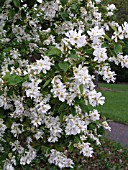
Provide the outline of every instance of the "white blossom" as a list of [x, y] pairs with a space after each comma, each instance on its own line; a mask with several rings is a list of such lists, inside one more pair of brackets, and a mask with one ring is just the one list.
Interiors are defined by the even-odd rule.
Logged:
[[74, 164], [72, 160], [66, 157], [66, 155], [65, 155], [61, 152], [57, 151], [54, 149], [52, 149], [50, 155], [49, 160], [48, 158], [49, 163], [54, 164], [58, 166], [59, 166], [60, 170], [61, 169], [65, 167], [68, 167], [73, 168], [73, 164]]
[[75, 30], [70, 30], [70, 31], [66, 33], [66, 36], [69, 37], [64, 40], [68, 41], [71, 45], [76, 45], [77, 48], [80, 48], [86, 45], [87, 44], [86, 40], [86, 36], [85, 35], [81, 35], [83, 31], [81, 30], [78, 31], [78, 32]]

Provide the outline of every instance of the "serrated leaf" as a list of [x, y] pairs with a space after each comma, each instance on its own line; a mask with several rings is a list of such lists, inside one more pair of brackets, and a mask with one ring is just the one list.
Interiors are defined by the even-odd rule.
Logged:
[[67, 62], [61, 62], [58, 64], [61, 69], [65, 72], [67, 72], [67, 71], [69, 67], [69, 63]]
[[115, 43], [114, 46], [114, 51], [116, 54], [116, 55], [120, 53], [122, 53], [122, 45], [118, 43]]
[[15, 6], [15, 7], [19, 8], [20, 6], [20, 0], [13, 0], [13, 2]]
[[62, 51], [57, 48], [53, 48], [49, 49], [46, 53], [46, 55], [51, 56], [57, 55], [61, 55], [62, 52], [60, 52]]

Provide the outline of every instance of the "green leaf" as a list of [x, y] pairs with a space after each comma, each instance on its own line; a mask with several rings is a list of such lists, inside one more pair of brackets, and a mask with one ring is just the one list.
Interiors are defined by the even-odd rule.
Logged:
[[94, 123], [90, 123], [88, 127], [89, 130], [92, 130], [96, 128], [96, 124]]
[[3, 93], [5, 92], [0, 90], [0, 95], [5, 94]]
[[115, 27], [117, 26], [111, 26], [112, 29], [116, 32], [118, 32], [117, 28]]
[[103, 43], [102, 46], [102, 48], [106, 47], [104, 48], [109, 48], [109, 45], [105, 43]]
[[15, 7], [19, 8], [20, 6], [20, 0], [13, 0], [13, 2], [15, 6]]
[[72, 152], [73, 152], [74, 148], [73, 144], [71, 143], [69, 146], [69, 151]]
[[57, 55], [61, 55], [62, 52], [60, 52], [62, 51], [57, 48], [53, 48], [49, 49], [46, 53], [46, 55], [51, 56]]
[[71, 7], [72, 10], [77, 11], [78, 9], [78, 8], [77, 4], [72, 4]]
[[94, 49], [90, 48], [92, 49], [88, 49], [85, 51], [87, 55], [89, 55], [93, 54]]
[[44, 83], [43, 88], [45, 88], [51, 81], [51, 79], [48, 80]]
[[110, 42], [111, 42], [111, 38], [107, 37], [109, 36], [105, 34], [106, 35], [104, 35], [106, 39]]
[[62, 102], [64, 103], [61, 103], [59, 108], [58, 111], [60, 113], [64, 111], [66, 107], [67, 109], [68, 105], [66, 102]]
[[0, 118], [5, 118], [6, 117], [5, 110], [2, 108], [0, 108]]
[[105, 131], [103, 127], [101, 127], [97, 129], [97, 134], [99, 135], [103, 135]]
[[60, 123], [62, 123], [63, 122], [64, 112], [62, 112], [59, 117]]
[[69, 13], [64, 11], [65, 12], [61, 12], [61, 16], [64, 21], [70, 20], [69, 19]]
[[74, 59], [78, 59], [79, 57], [79, 56], [75, 54], [71, 54], [67, 57]]
[[83, 85], [82, 84], [79, 86], [81, 94], [83, 94]]
[[3, 78], [4, 81], [7, 81], [8, 85], [16, 85], [22, 82], [23, 82], [23, 78], [15, 74], [11, 74], [7, 73]]
[[83, 112], [88, 112], [89, 111], [87, 105], [86, 107], [85, 103], [83, 99], [78, 99], [78, 97], [75, 101], [77, 105], [78, 104], [79, 105]]
[[7, 93], [7, 94], [9, 97], [13, 95], [13, 88], [10, 88]]
[[76, 110], [73, 106], [71, 109], [72, 116], [73, 115], [74, 117], [77, 113], [76, 114]]
[[60, 1], [63, 7], [64, 6], [67, 4], [68, 0], [60, 0]]
[[23, 78], [24, 82], [26, 81], [29, 81], [29, 76], [27, 75]]
[[120, 53], [122, 53], [122, 45], [118, 43], [115, 43], [114, 46], [114, 51], [116, 54], [116, 55]]
[[75, 137], [74, 135], [74, 143], [79, 143], [80, 140], [81, 142], [80, 137], [80, 135], [76, 135]]
[[58, 64], [61, 69], [65, 72], [67, 72], [67, 71], [69, 67], [69, 63], [67, 62], [59, 62], [59, 64]]

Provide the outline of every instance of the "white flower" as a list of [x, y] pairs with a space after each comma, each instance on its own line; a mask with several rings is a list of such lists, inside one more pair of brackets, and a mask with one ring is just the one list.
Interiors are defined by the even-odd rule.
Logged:
[[22, 154], [24, 152], [24, 148], [21, 146], [19, 141], [17, 140], [13, 143], [11, 143], [12, 151], [16, 152], [14, 151], [16, 151], [20, 154]]
[[58, 117], [46, 116], [45, 115], [44, 119], [46, 127], [50, 130], [50, 137], [48, 138], [48, 142], [55, 142], [59, 140], [57, 139], [61, 137], [62, 130], [60, 126], [61, 125], [59, 121], [59, 117], [57, 116]]
[[66, 124], [65, 131], [66, 135], [74, 135], [78, 134], [82, 132], [85, 132], [87, 130], [87, 126], [86, 121], [81, 120], [79, 116], [75, 115], [77, 116], [74, 116], [70, 114], [69, 116], [66, 116], [66, 120], [65, 118]]
[[101, 1], [102, 3], [102, 0], [95, 0], [98, 5]]
[[102, 69], [99, 73], [99, 74], [103, 76], [103, 80], [107, 81], [108, 84], [110, 81], [114, 82], [116, 78], [115, 79], [115, 75], [116, 75], [114, 71], [111, 71], [111, 68], [107, 65], [106, 65], [102, 66], [101, 70]]
[[13, 133], [14, 137], [16, 137], [24, 131], [23, 129], [23, 125], [19, 123], [13, 122], [11, 128], [11, 133]]
[[37, 59], [35, 69], [38, 71], [38, 75], [41, 71], [46, 74], [46, 71], [49, 70], [50, 70], [51, 66], [52, 65], [54, 64], [52, 63], [51, 62], [50, 58], [46, 56], [41, 56], [44, 58], [39, 60], [38, 61]]
[[26, 158], [22, 156], [20, 160], [20, 164], [23, 165], [27, 164], [26, 163]]
[[37, 132], [34, 136], [37, 140], [44, 137], [41, 136], [44, 134], [43, 131], [40, 130], [38, 131]]
[[28, 146], [29, 150], [25, 152], [24, 157], [23, 155], [20, 159], [20, 164], [23, 165], [30, 164], [31, 163], [34, 158], [35, 160], [36, 154], [35, 149], [33, 149], [29, 144]]
[[95, 26], [95, 27], [90, 29], [90, 31], [87, 31], [88, 35], [89, 35], [91, 40], [92, 40], [94, 44], [99, 44], [97, 43], [101, 42], [101, 40], [105, 34], [105, 32], [103, 28], [99, 28], [99, 26]]
[[2, 136], [3, 138], [3, 133], [4, 135], [6, 128], [7, 130], [7, 127], [4, 123], [3, 119], [0, 118], [0, 140]]
[[35, 115], [32, 121], [31, 122], [33, 125], [37, 127], [42, 124], [42, 119], [40, 115]]
[[99, 48], [95, 48], [93, 54], [95, 56], [94, 61], [98, 61], [98, 63], [103, 62], [108, 58], [107, 55], [106, 51], [108, 50], [105, 48], [97, 47]]
[[93, 121], [99, 120], [100, 116], [97, 110], [94, 109], [93, 111], [90, 111], [89, 116], [89, 118]]
[[112, 11], [116, 9], [116, 6], [113, 4], [108, 4], [107, 9], [108, 10]]
[[68, 167], [73, 168], [73, 164], [74, 164], [72, 160], [66, 157], [66, 155], [65, 155], [61, 152], [57, 151], [54, 149], [52, 149], [50, 155], [49, 159], [48, 160], [49, 163], [54, 164], [60, 168], [61, 169], [65, 167]]
[[81, 30], [78, 31], [78, 34], [76, 30], [71, 30], [65, 34], [68, 38], [69, 39], [66, 38], [67, 41], [72, 45], [76, 45], [77, 48], [80, 48], [86, 45], [87, 44], [86, 37], [85, 35], [81, 35], [83, 31]]
[[53, 92], [54, 97], [58, 97], [60, 101], [64, 102], [65, 101], [67, 96], [66, 87], [61, 81], [60, 78], [62, 77], [58, 75], [59, 76], [55, 76], [52, 80], [51, 82], [53, 86], [53, 88], [51, 90], [52, 94]]
[[93, 77], [89, 75], [89, 72], [87, 67], [82, 67], [82, 65], [79, 65], [77, 69], [77, 67], [73, 67], [73, 71], [75, 78], [80, 84], [79, 85], [81, 84], [86, 85], [87, 89], [88, 87], [89, 89], [90, 85], [93, 85], [92, 81]]
[[123, 25], [122, 25], [125, 38], [128, 38], [128, 23], [126, 22], [125, 21]]
[[17, 59], [20, 55], [20, 52], [19, 54], [18, 49], [15, 49], [14, 47], [14, 49], [10, 51], [10, 55], [11, 55], [13, 59]]
[[42, 3], [43, 0], [37, 0], [37, 2]]
[[4, 169], [2, 170], [15, 170], [11, 163], [7, 163], [9, 164], [4, 165]]
[[103, 127], [108, 130], [111, 131], [111, 128], [105, 120], [104, 122], [102, 122]]
[[105, 97], [102, 96], [101, 92], [98, 92], [97, 94], [96, 90], [92, 90], [94, 91], [90, 91], [88, 94], [89, 103], [94, 107], [96, 107], [94, 106], [101, 104], [99, 105], [103, 105], [105, 103], [104, 99], [105, 101]]
[[84, 156], [88, 157], [92, 157], [93, 152], [93, 148], [88, 146], [91, 144], [89, 143], [84, 143], [84, 141], [81, 145], [81, 149], [82, 148], [80, 152], [81, 154], [82, 152]]

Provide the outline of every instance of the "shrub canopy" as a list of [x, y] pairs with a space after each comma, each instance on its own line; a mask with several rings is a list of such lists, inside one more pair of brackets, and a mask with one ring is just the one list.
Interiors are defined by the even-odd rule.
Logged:
[[79, 169], [79, 167], [71, 157], [73, 152], [78, 152], [87, 158], [93, 156], [93, 145], [100, 145], [100, 138], [103, 133], [104, 128], [110, 130], [110, 128], [105, 120], [100, 120], [100, 114], [96, 108], [97, 105], [104, 105], [105, 99], [101, 93], [96, 91], [94, 83], [95, 78], [95, 74], [101, 75], [107, 83], [115, 81], [115, 72], [111, 71], [110, 62], [114, 62], [118, 65], [119, 63], [123, 67], [128, 67], [128, 55], [123, 52], [125, 47], [124, 39], [128, 38], [128, 23], [125, 22], [121, 25], [113, 21], [113, 14], [116, 7], [112, 4], [103, 5], [101, 0], [73, 0], [69, 1], [65, 0], [48, 0], [44, 1], [38, 0], [7, 0], [0, 3], [0, 18], [1, 22], [0, 29], [0, 60], [1, 64], [0, 73], [0, 150], [1, 154], [0, 161], [1, 169], [8, 170], [19, 169], [24, 169], [35, 165], [36, 160], [46, 162], [40, 166], [45, 169], [69, 168]]

